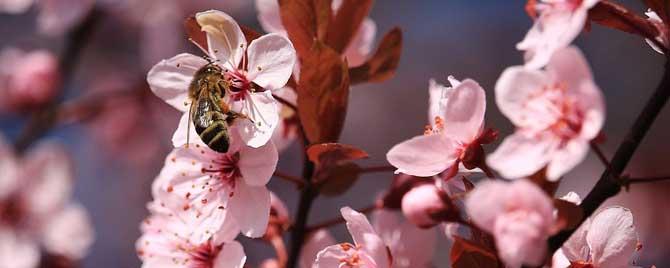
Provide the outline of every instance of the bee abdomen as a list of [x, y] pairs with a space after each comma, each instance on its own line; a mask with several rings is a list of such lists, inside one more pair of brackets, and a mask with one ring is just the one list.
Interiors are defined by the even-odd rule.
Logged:
[[196, 127], [196, 131], [199, 135], [203, 142], [207, 144], [212, 150], [222, 153], [226, 153], [229, 148], [229, 137], [227, 129], [227, 123], [223, 120], [217, 120], [212, 122], [212, 124], [205, 128], [201, 127]]

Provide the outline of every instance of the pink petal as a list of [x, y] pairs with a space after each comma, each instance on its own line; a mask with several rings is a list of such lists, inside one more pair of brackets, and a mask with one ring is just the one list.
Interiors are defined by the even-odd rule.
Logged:
[[377, 231], [384, 242], [390, 247], [393, 257], [393, 267], [401, 268], [424, 267], [429, 267], [432, 261], [434, 249], [437, 241], [437, 237], [434, 228], [426, 229], [420, 229], [408, 221], [404, 220], [401, 214], [385, 209], [375, 211], [372, 217], [373, 226]]
[[33, 4], [36, 1], [32, 0], [3, 0], [5, 1], [0, 1], [0, 12], [5, 13], [14, 14], [18, 14], [26, 12]]
[[558, 144], [558, 141], [546, 136], [534, 138], [525, 137], [523, 134], [518, 133], [507, 137], [495, 151], [487, 157], [487, 164], [492, 168], [499, 172], [502, 177], [513, 179], [520, 178], [531, 175], [546, 166], [552, 158]]
[[552, 260], [551, 267], [554, 268], [566, 268], [570, 267], [571, 263], [570, 262], [563, 253], [563, 249], [560, 249], [553, 255]]
[[377, 29], [375, 22], [371, 18], [366, 18], [361, 25], [356, 34], [353, 38], [344, 52], [344, 56], [346, 57], [349, 66], [353, 67], [361, 65], [366, 61], [372, 49], [373, 44]]
[[0, 230], [0, 261], [5, 267], [20, 268], [32, 268], [37, 267], [40, 259], [40, 253], [38, 245], [14, 232], [3, 227]]
[[496, 99], [497, 106], [504, 115], [517, 127], [535, 127], [536, 120], [532, 117], [538, 116], [527, 109], [526, 104], [529, 98], [541, 90], [548, 81], [548, 77], [543, 72], [535, 70], [528, 70], [519, 66], [507, 68], [502, 74], [498, 80], [495, 87]]
[[263, 30], [269, 33], [281, 33], [285, 32], [285, 30], [282, 23], [279, 9], [279, 5], [277, 0], [256, 0], [255, 4], [258, 15], [258, 19]]
[[246, 261], [246, 256], [243, 248], [241, 244], [235, 241], [231, 241], [222, 245], [222, 248], [214, 260], [212, 268], [243, 268]]
[[291, 76], [294, 65], [297, 59], [295, 50], [290, 40], [283, 36], [278, 34], [267, 34], [251, 42], [248, 51], [248, 76], [254, 83], [267, 90], [274, 90], [283, 87], [287, 82]]
[[300, 256], [300, 268], [310, 268], [314, 263], [316, 259], [317, 254], [323, 249], [331, 245], [337, 244], [335, 240], [326, 229], [319, 229], [311, 234], [307, 239], [301, 251]]
[[237, 222], [239, 227], [244, 235], [253, 238], [261, 237], [265, 232], [268, 224], [270, 209], [270, 193], [265, 186], [257, 186], [257, 187], [245, 185], [244, 183], [237, 183], [234, 194], [230, 201], [229, 209], [232, 216]]
[[446, 109], [447, 101], [453, 89], [452, 87], [448, 87], [437, 82], [432, 78], [429, 82], [429, 103], [428, 120], [433, 128], [435, 128], [435, 118], [439, 116], [443, 119], [444, 112]]
[[628, 261], [634, 253], [638, 241], [631, 211], [622, 207], [615, 206], [604, 209], [594, 216], [586, 238], [587, 243], [591, 249], [591, 257], [594, 263], [598, 267], [627, 267]]
[[554, 181], [558, 180], [559, 178], [572, 169], [584, 160], [588, 153], [590, 148], [587, 140], [582, 140], [578, 139], [576, 140], [572, 140], [563, 145], [555, 151], [548, 165], [546, 174], [548, 179]]
[[188, 89], [195, 73], [208, 62], [200, 57], [184, 53], [176, 56], [170, 59], [161, 61], [150, 70], [147, 76], [147, 80], [153, 93], [180, 111], [185, 112], [189, 111], [190, 101], [188, 98]]
[[496, 218], [505, 211], [504, 202], [502, 202], [506, 197], [507, 186], [506, 183], [499, 181], [486, 181], [479, 184], [466, 198], [465, 203], [469, 217], [481, 228], [486, 231], [491, 232], [493, 229]]
[[590, 259], [590, 249], [586, 239], [591, 223], [591, 219], [587, 218], [586, 220], [573, 234], [564, 244], [562, 248], [563, 253], [568, 260], [573, 261], [586, 261]]
[[340, 267], [340, 260], [349, 258], [349, 254], [343, 250], [343, 247], [339, 245], [333, 245], [327, 247], [318, 253], [315, 261], [312, 268], [329, 268]]
[[[297, 130], [297, 125], [290, 124], [285, 120], [295, 115], [295, 111], [280, 102], [279, 105], [280, 114], [280, 118], [277, 126], [274, 131], [271, 139], [274, 144], [279, 152], [281, 152], [291, 145], [298, 135]], [[294, 90], [287, 87], [283, 87], [273, 92], [274, 95], [282, 97], [283, 99], [292, 103], [292, 105], [296, 103], [297, 96]]]
[[38, 1], [40, 10], [37, 20], [38, 27], [41, 33], [51, 36], [56, 36], [64, 34], [82, 21], [87, 16], [96, 2], [92, 0], [43, 0]]
[[347, 228], [357, 246], [361, 246], [363, 251], [370, 255], [377, 265], [377, 267], [390, 267], [388, 252], [386, 246], [382, 240], [372, 227], [366, 217], [362, 214], [348, 207], [343, 207], [341, 210], [342, 217], [345, 219]]
[[84, 257], [87, 253], [89, 248], [92, 244], [94, 239], [94, 231], [88, 215], [84, 207], [77, 204], [72, 204], [52, 217], [45, 226], [44, 237], [43, 243], [47, 251], [51, 253], [67, 257], [74, 260], [78, 260]]
[[266, 144], [271, 138], [273, 133], [279, 122], [279, 108], [276, 101], [269, 90], [264, 92], [251, 93], [247, 95], [247, 99], [243, 101], [237, 101], [232, 103], [231, 108], [235, 111], [250, 117], [248, 118], [240, 118], [236, 119], [233, 125], [239, 135], [246, 145], [257, 148]]
[[173, 135], [172, 140], [173, 145], [175, 148], [183, 146], [187, 144], [197, 144], [207, 147], [207, 145], [205, 144], [197, 133], [191, 121], [189, 121], [189, 112], [185, 112], [180, 119], [178, 126]]
[[466, 144], [474, 140], [478, 135], [483, 126], [486, 107], [486, 98], [484, 90], [474, 81], [470, 79], [466, 79], [453, 89], [448, 99], [444, 116], [444, 133], [448, 136], [456, 140]]
[[534, 211], [520, 210], [516, 210], [500, 215], [496, 220], [493, 232], [499, 256], [508, 267], [521, 267], [523, 263], [534, 267], [543, 265], [545, 255], [547, 250], [547, 244], [546, 240], [548, 237], [545, 221], [542, 216]]
[[238, 163], [238, 167], [246, 184], [253, 186], [265, 186], [271, 178], [276, 168], [278, 160], [278, 153], [274, 145], [270, 142], [265, 145], [258, 148], [254, 148], [243, 146], [240, 152], [240, 158]]
[[236, 69], [244, 56], [247, 45], [246, 39], [238, 24], [232, 17], [225, 13], [217, 10], [211, 10], [203, 12], [196, 13], [196, 19], [202, 30], [207, 33], [207, 38], [209, 55], [220, 61], [227, 69], [232, 70]]
[[394, 166], [399, 169], [395, 172], [416, 176], [426, 177], [436, 175], [450, 167], [458, 157], [456, 153], [453, 141], [440, 134], [418, 136], [394, 146], [387, 154], [387, 160]]
[[24, 159], [23, 171], [22, 175], [26, 179], [29, 186], [22, 189], [21, 198], [32, 215], [41, 219], [56, 211], [69, 202], [72, 192], [72, 181], [74, 176], [73, 165], [69, 156], [61, 145], [46, 143], [42, 143], [27, 153]]

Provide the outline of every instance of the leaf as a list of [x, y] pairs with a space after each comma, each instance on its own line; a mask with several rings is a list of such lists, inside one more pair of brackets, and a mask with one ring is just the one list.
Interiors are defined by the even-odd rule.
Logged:
[[300, 121], [310, 143], [336, 142], [344, 125], [349, 95], [349, 80], [347, 63], [341, 59], [339, 54], [321, 42], [317, 41], [301, 63], [301, 75], [298, 87], [298, 97], [297, 102]]
[[251, 43], [254, 40], [262, 36], [261, 34], [256, 31], [255, 30], [243, 25], [240, 25], [240, 27], [245, 36], [247, 43]]
[[351, 78], [352, 83], [356, 84], [364, 82], [381, 82], [393, 77], [398, 66], [400, 59], [402, 47], [402, 33], [399, 28], [395, 28], [386, 34], [380, 43], [374, 55], [362, 65], [349, 70], [349, 74]]
[[580, 224], [582, 219], [584, 216], [583, 210], [578, 205], [568, 201], [560, 199], [554, 199], [554, 205], [557, 210], [557, 218], [555, 226], [557, 231], [565, 229], [569, 230], [577, 228]]
[[324, 163], [338, 163], [366, 158], [369, 156], [365, 151], [350, 145], [335, 143], [324, 143], [322, 144], [318, 144], [312, 145], [307, 148], [307, 155], [309, 160], [318, 165]]
[[450, 258], [452, 263], [451, 267], [456, 268], [489, 268], [502, 267], [495, 254], [479, 245], [454, 235], [454, 242], [450, 254]]
[[281, 20], [283, 25], [287, 31], [289, 37], [297, 51], [300, 58], [303, 58], [309, 51], [314, 41], [318, 37], [324, 38], [331, 19], [332, 14], [330, 5], [332, 0], [279, 0]]
[[341, 54], [345, 51], [348, 46], [358, 32], [361, 25], [370, 12], [374, 2], [373, 0], [343, 0], [328, 29], [326, 39], [326, 43], [336, 51]]
[[654, 39], [658, 34], [658, 29], [651, 22], [623, 6], [609, 1], [601, 1], [589, 10], [589, 20], [595, 22], [604, 26], [640, 36], [646, 38]]
[[185, 20], [184, 25], [187, 36], [192, 42], [194, 42], [206, 50], [208, 49], [207, 41], [205, 32], [201, 30], [201, 26], [198, 23], [194, 14]]
[[320, 193], [326, 196], [337, 196], [344, 193], [353, 186], [360, 176], [361, 169], [357, 164], [350, 162], [341, 164], [325, 166], [316, 173], [316, 182], [318, 182]]

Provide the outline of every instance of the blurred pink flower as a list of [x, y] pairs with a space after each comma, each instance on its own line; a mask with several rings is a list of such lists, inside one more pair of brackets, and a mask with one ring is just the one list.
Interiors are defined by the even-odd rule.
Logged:
[[[226, 90], [224, 100], [232, 110], [247, 116], [250, 120], [236, 120], [241, 138], [249, 146], [257, 148], [268, 143], [279, 120], [277, 101], [272, 97], [272, 91], [283, 87], [290, 77], [296, 58], [295, 50], [288, 38], [275, 34], [267, 34], [255, 40], [247, 47], [246, 38], [236, 22], [228, 14], [215, 10], [196, 13], [196, 19], [207, 35], [208, 55], [218, 65], [225, 70], [224, 74], [229, 84], [230, 90]], [[209, 62], [200, 57], [185, 53], [160, 62], [149, 71], [147, 79], [153, 92], [168, 103], [184, 113], [184, 117], [188, 118], [188, 112], [190, 105], [188, 90], [196, 72]], [[189, 124], [188, 120], [181, 120], [185, 124]], [[245, 68], [238, 69], [241, 63]], [[179, 146], [184, 144], [174, 144]]]
[[658, 15], [658, 14], [650, 9], [648, 9], [645, 13], [649, 21], [653, 23], [653, 25], [658, 29], [659, 35], [654, 39], [658, 42], [664, 46], [664, 48], [658, 47], [655, 43], [648, 39], [645, 40], [653, 50], [661, 54], [664, 54], [663, 50], [670, 47], [670, 38], [668, 35], [668, 29], [666, 25]]
[[467, 211], [472, 220], [476, 225], [494, 236], [499, 255], [507, 267], [514, 268], [524, 265], [538, 266], [543, 264], [547, 246], [546, 239], [555, 232], [552, 200], [537, 186], [526, 180], [518, 180], [511, 183], [507, 183], [499, 181], [487, 181], [480, 184], [467, 196], [466, 203]]
[[159, 205], [150, 204], [151, 215], [141, 224], [142, 235], [136, 243], [137, 252], [143, 263], [142, 268], [163, 268], [200, 267], [223, 268], [243, 268], [246, 261], [246, 256], [241, 245], [232, 239], [237, 235], [237, 231], [231, 229], [217, 233], [205, 241], [193, 240], [193, 226], [169, 213], [165, 212], [162, 208], [151, 208]]
[[633, 223], [633, 216], [630, 210], [622, 207], [615, 206], [603, 209], [591, 218], [587, 219], [562, 247], [562, 253], [564, 256], [557, 255], [553, 257], [556, 262], [554, 267], [566, 268], [563, 258], [567, 259], [570, 263], [582, 265], [578, 267], [611, 268], [637, 267], [633, 263], [638, 244], [637, 232]]
[[[450, 77], [454, 89], [431, 83], [431, 97], [429, 115], [437, 114], [431, 121], [435, 127], [428, 129], [424, 135], [415, 137], [394, 146], [387, 154], [387, 160], [397, 168], [397, 172], [415, 176], [427, 177], [436, 175], [447, 170], [446, 179], [454, 176], [459, 170], [459, 165], [462, 161], [466, 168], [475, 169], [474, 163], [468, 161], [477, 159], [476, 154], [480, 154], [481, 144], [488, 142], [490, 132], [483, 130], [486, 105], [485, 91], [474, 81], [468, 78], [461, 83]], [[440, 98], [436, 97], [438, 91], [442, 91]]]
[[50, 101], [57, 95], [60, 84], [60, 75], [57, 57], [50, 52], [45, 50], [38, 50], [27, 52], [14, 48], [5, 48], [0, 54], [0, 92], [2, 92], [3, 97], [0, 103], [1, 109], [8, 110], [24, 110], [43, 105]]
[[[348, 46], [345, 50], [343, 56], [347, 59], [349, 66], [353, 67], [361, 65], [366, 61], [371, 51], [377, 29], [373, 20], [367, 17], [363, 22]], [[258, 14], [258, 19], [262, 27], [266, 32], [286, 35], [286, 31], [281, 20], [278, 0], [256, 0], [256, 7]], [[342, 0], [333, 0], [331, 5], [333, 13], [337, 13], [342, 3]]]
[[546, 65], [555, 52], [568, 46], [579, 34], [585, 26], [589, 10], [601, 0], [538, 0], [534, 5], [535, 10], [539, 15], [535, 20], [534, 24], [525, 37], [524, 40], [517, 44], [517, 49], [525, 51], [526, 67], [533, 69], [538, 69]]
[[[272, 138], [271, 138], [277, 149], [280, 152], [287, 148], [297, 138], [300, 125], [299, 119], [296, 112], [290, 107], [280, 102], [279, 103], [279, 122], [273, 133]], [[297, 95], [294, 89], [288, 87], [284, 87], [274, 91], [274, 95], [279, 97], [295, 106], [297, 102]]]
[[450, 204], [444, 201], [450, 199], [445, 192], [444, 192], [434, 184], [422, 184], [411, 189], [403, 196], [401, 206], [403, 213], [408, 220], [415, 225], [422, 228], [429, 228], [439, 224], [441, 220], [438, 215], [441, 215], [450, 209], [449, 205]]
[[260, 237], [265, 233], [270, 213], [270, 193], [266, 187], [276, 167], [278, 156], [276, 149], [271, 142], [259, 148], [253, 148], [242, 145], [232, 149], [226, 154], [217, 153], [202, 145], [192, 144], [174, 149], [167, 158], [163, 169], [154, 183], [153, 188], [154, 198], [161, 202], [194, 229], [194, 240], [200, 242], [206, 241], [211, 235], [218, 232], [224, 223], [235, 225], [244, 235], [251, 237]]
[[496, 99], [499, 109], [517, 127], [517, 131], [505, 139], [495, 152], [488, 156], [488, 165], [507, 178], [518, 178], [531, 175], [547, 166], [546, 176], [550, 180], [555, 181], [582, 161], [588, 153], [590, 141], [598, 135], [604, 123], [605, 113], [605, 106], [602, 94], [593, 80], [589, 66], [580, 51], [574, 47], [569, 47], [556, 52], [550, 61], [545, 71], [525, 69], [519, 66], [511, 67], [504, 71], [496, 85]]
[[348, 207], [343, 207], [341, 210], [342, 215], [346, 221], [346, 226], [354, 241], [353, 245], [349, 243], [343, 243], [329, 246], [319, 252], [313, 267], [318, 268], [347, 267], [388, 268], [392, 267], [392, 258], [387, 247], [379, 235], [377, 234], [364, 215], [355, 211]]
[[308, 268], [313, 267], [317, 256], [320, 251], [325, 248], [336, 243], [335, 239], [333, 238], [327, 230], [323, 229], [319, 229], [309, 234], [300, 252], [299, 265], [300, 268]]
[[51, 36], [55, 36], [64, 34], [76, 25], [81, 22], [93, 7], [96, 2], [93, 0], [2, 0], [0, 3], [0, 13], [5, 13], [18, 14], [26, 12], [35, 3], [39, 10], [37, 21], [38, 30], [43, 34]]
[[0, 167], [3, 167], [2, 190], [0, 194], [0, 259], [0, 263], [6, 264], [11, 263], [17, 265], [12, 267], [33, 267], [38, 262], [40, 257], [39, 250], [42, 246], [48, 253], [66, 257], [72, 260], [81, 259], [87, 252], [94, 239], [94, 233], [86, 211], [83, 207], [70, 201], [73, 175], [72, 164], [64, 149], [54, 144], [45, 143], [39, 144], [28, 152], [22, 158], [18, 159], [12, 154], [8, 145], [0, 137]]
[[418, 268], [422, 267], [426, 268], [431, 267], [434, 249], [437, 241], [436, 232], [434, 228], [426, 229], [420, 229], [410, 222], [403, 218], [403, 216], [397, 212], [385, 209], [380, 209], [372, 213], [372, 225], [384, 242], [390, 249], [393, 260], [392, 268]]

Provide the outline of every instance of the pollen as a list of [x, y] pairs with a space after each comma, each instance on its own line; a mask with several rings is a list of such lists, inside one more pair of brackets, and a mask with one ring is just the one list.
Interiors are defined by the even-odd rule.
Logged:
[[173, 186], [168, 186], [167, 191], [169, 193], [173, 192], [174, 188], [173, 190]]
[[260, 66], [258, 66], [257, 69], [258, 71], [262, 71], [262, 67]]

